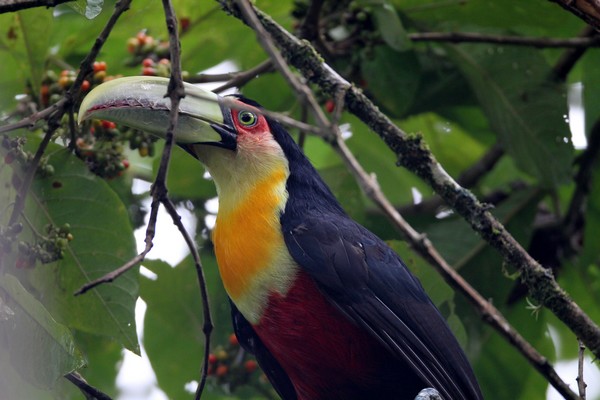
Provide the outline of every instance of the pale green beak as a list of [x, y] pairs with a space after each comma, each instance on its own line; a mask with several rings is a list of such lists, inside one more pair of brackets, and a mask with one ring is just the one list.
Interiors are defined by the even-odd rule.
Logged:
[[[78, 123], [91, 118], [107, 120], [144, 131], [164, 138], [169, 124], [169, 111], [171, 107], [171, 100], [166, 96], [169, 80], [161, 77], [136, 76], [115, 79], [102, 84], [92, 90], [84, 99], [80, 107], [78, 118]], [[193, 85], [184, 83], [186, 97], [181, 100], [179, 107], [180, 112], [175, 133], [176, 142], [180, 144], [206, 143], [230, 148], [232, 137], [222, 137], [231, 131], [225, 128], [223, 113], [220, 104], [220, 97], [214, 93], [199, 88]]]

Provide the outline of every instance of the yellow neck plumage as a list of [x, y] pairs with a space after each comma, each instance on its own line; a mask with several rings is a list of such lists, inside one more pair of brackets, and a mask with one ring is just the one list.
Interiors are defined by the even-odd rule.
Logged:
[[283, 158], [281, 162], [262, 165], [262, 171], [243, 174], [253, 181], [240, 181], [229, 179], [221, 179], [213, 175], [218, 188], [220, 201], [216, 224], [213, 234], [216, 255], [222, 280], [229, 295], [243, 315], [252, 323], [257, 323], [267, 302], [269, 294], [273, 292], [285, 294], [294, 279], [296, 267], [288, 252], [284, 241], [279, 218], [284, 209], [287, 199], [286, 182], [289, 172], [287, 161]]

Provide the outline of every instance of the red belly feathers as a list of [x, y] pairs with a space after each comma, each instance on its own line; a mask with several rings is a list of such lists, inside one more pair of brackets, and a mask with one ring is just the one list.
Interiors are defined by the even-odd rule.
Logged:
[[312, 280], [306, 273], [301, 271], [285, 297], [278, 294], [271, 294], [267, 307], [260, 321], [254, 328], [264, 344], [279, 362], [295, 386], [299, 400], [340, 399], [365, 399], [369, 398], [386, 399], [414, 398], [419, 389], [425, 387], [412, 372], [399, 367], [399, 361], [389, 355], [385, 348], [367, 333], [350, 321], [325, 299]]

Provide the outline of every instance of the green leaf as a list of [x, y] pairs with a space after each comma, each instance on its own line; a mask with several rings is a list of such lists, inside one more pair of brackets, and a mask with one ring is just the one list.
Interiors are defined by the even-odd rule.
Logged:
[[[208, 199], [216, 196], [216, 190], [213, 181], [204, 177], [205, 170], [201, 163], [178, 147], [174, 146], [167, 176], [167, 186], [169, 191], [169, 195], [175, 198], [179, 198], [188, 200], [201, 199]], [[158, 156], [155, 159], [153, 165], [153, 175], [156, 176], [160, 163], [160, 156], [161, 152], [157, 152]], [[162, 150], [162, 144], [158, 147]]]
[[402, 116], [410, 107], [415, 97], [419, 84], [421, 71], [419, 62], [414, 52], [398, 52], [387, 46], [380, 45], [369, 51], [364, 51], [361, 55], [361, 71], [365, 81], [367, 92], [373, 95], [378, 103], [390, 114], [397, 117]]
[[354, 219], [361, 223], [366, 217], [366, 213], [363, 195], [353, 176], [345, 166], [342, 165], [319, 170], [319, 174], [323, 178], [342, 206], [345, 211]]
[[81, 353], [76, 349], [72, 334], [67, 327], [56, 322], [45, 307], [28, 292], [13, 275], [5, 274], [0, 281], [1, 294], [4, 299], [4, 307], [9, 307], [12, 313], [4, 313], [4, 318], [0, 318], [0, 328], [10, 354], [11, 364], [22, 377], [39, 388], [52, 388], [63, 375], [81, 367], [84, 363]]
[[409, 49], [412, 47], [412, 43], [408, 37], [407, 33], [403, 26], [402, 22], [393, 6], [388, 1], [382, 0], [384, 1], [378, 1], [372, 5], [372, 11], [376, 25], [384, 41], [388, 46], [397, 51], [404, 51]]
[[585, 108], [585, 127], [588, 139], [592, 128], [596, 122], [600, 121], [600, 104], [597, 100], [600, 96], [600, 72], [598, 68], [600, 64], [600, 52], [587, 52], [581, 62], [582, 68], [583, 98], [583, 104]]
[[[52, 11], [41, 7], [38, 7], [20, 11], [14, 14], [4, 15], [0, 19], [3, 23], [3, 27], [0, 28], [2, 40], [0, 49], [8, 52], [16, 61], [20, 69], [19, 71], [9, 70], [9, 74], [14, 71], [15, 74], [24, 75], [30, 84], [34, 95], [39, 94], [39, 90], [42, 80], [49, 42], [49, 37], [48, 33], [52, 28]], [[20, 82], [23, 84], [22, 91], [25, 91], [25, 82]]]
[[450, 57], [462, 71], [469, 82], [494, 130], [509, 154], [514, 158], [520, 169], [537, 178], [543, 186], [552, 187], [565, 183], [570, 178], [573, 149], [570, 139], [569, 127], [564, 119], [567, 113], [564, 88], [549, 81], [550, 70], [542, 56], [537, 52], [526, 49], [512, 47], [460, 45], [461, 46], [446, 46]]
[[[144, 346], [156, 374], [159, 385], [171, 398], [185, 398], [191, 395], [184, 390], [184, 385], [193, 380], [198, 381], [203, 357], [203, 349], [204, 343], [202, 310], [199, 287], [194, 264], [189, 256], [174, 268], [164, 262], [156, 260], [143, 262], [145, 266], [157, 275], [156, 281], [146, 278], [141, 280], [140, 293], [147, 305], [147, 309], [144, 322]], [[212, 334], [212, 344], [222, 343], [233, 331], [228, 300], [220, 281], [214, 256], [208, 252], [203, 252], [201, 256], [208, 286], [215, 329]]]
[[68, 244], [64, 259], [49, 265], [38, 266], [29, 275], [30, 282], [39, 292], [50, 312], [68, 326], [86, 332], [112, 337], [134, 352], [139, 352], [135, 327], [134, 310], [138, 289], [138, 267], [134, 268], [111, 283], [103, 285], [75, 298], [73, 293], [84, 284], [102, 276], [122, 265], [136, 254], [135, 242], [125, 206], [105, 182], [89, 172], [83, 162], [73, 156], [69, 152], [54, 145], [49, 153], [49, 162], [56, 172], [49, 178], [36, 178], [28, 197], [29, 201], [26, 212], [29, 220], [36, 223], [38, 231], [43, 231], [45, 225], [49, 223], [59, 226], [69, 223], [74, 239]]
[[98, 16], [101, 12], [104, 4], [104, 0], [78, 0], [75, 2], [70, 2], [66, 4], [80, 14], [85, 16], [88, 19], [93, 19]]

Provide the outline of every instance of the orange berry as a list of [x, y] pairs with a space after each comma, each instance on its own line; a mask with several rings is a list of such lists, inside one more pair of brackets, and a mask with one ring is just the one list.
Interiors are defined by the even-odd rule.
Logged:
[[128, 52], [133, 53], [134, 53], [139, 44], [137, 39], [135, 38], [130, 38], [127, 42], [127, 48]]
[[146, 37], [146, 33], [142, 31], [143, 32], [139, 32], [136, 36], [137, 40], [139, 45], [143, 45], [145, 43]]
[[234, 332], [229, 337], [229, 342], [230, 344], [235, 346], [239, 345], [238, 339]]
[[89, 90], [91, 86], [90, 82], [88, 80], [84, 80], [82, 83], [81, 88], [82, 92], [83, 90], [84, 92]]
[[58, 81], [59, 86], [63, 88], [63, 89], [68, 87], [70, 84], [70, 80], [68, 76], [62, 76], [62, 74]]
[[222, 377], [226, 375], [228, 371], [228, 367], [224, 365], [220, 365], [216, 368], [215, 373], [215, 375], [219, 377]]
[[102, 71], [106, 71], [106, 62], [102, 61], [97, 61], [93, 63], [93, 71], [96, 72]]
[[66, 70], [62, 70], [60, 74], [61, 77], [68, 76], [70, 73], [70, 71], [65, 69]]
[[166, 58], [163, 58], [159, 60], [159, 64], [165, 65], [169, 65], [171, 64], [170, 60]]
[[144, 43], [142, 44], [150, 45], [154, 43], [154, 38], [151, 36], [145, 36]]

